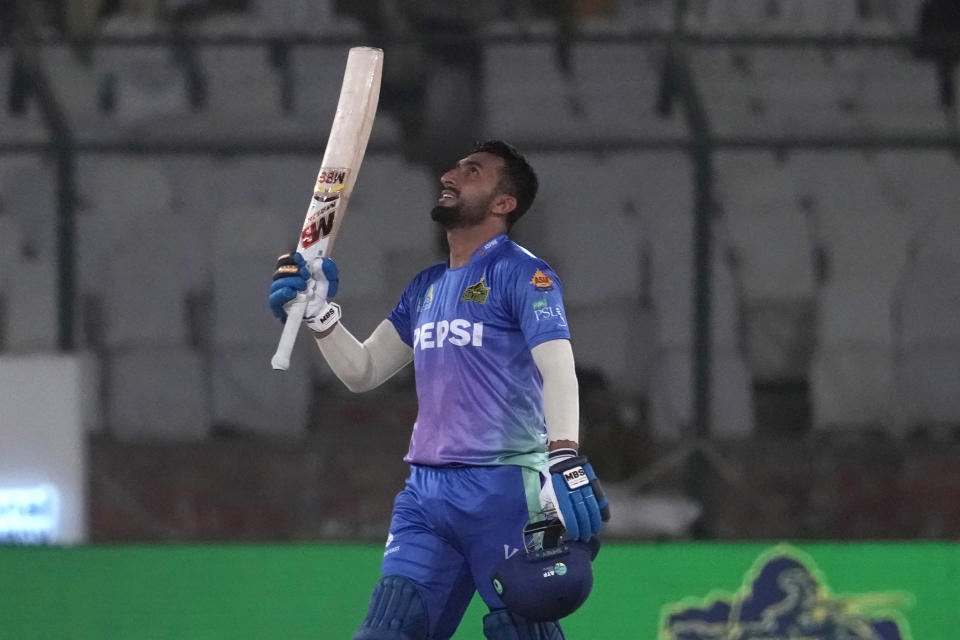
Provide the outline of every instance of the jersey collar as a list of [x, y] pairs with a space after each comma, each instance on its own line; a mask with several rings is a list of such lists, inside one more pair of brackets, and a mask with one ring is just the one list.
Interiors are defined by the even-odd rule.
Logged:
[[473, 252], [471, 256], [470, 263], [474, 262], [481, 259], [506, 242], [509, 237], [505, 234], [500, 234], [486, 242]]

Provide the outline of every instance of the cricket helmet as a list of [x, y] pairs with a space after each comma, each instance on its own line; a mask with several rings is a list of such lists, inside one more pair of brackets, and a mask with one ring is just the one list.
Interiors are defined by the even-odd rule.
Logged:
[[593, 537], [589, 542], [569, 541], [564, 539], [565, 531], [558, 520], [529, 523], [524, 529], [525, 550], [501, 562], [493, 571], [491, 580], [495, 590], [509, 611], [531, 621], [556, 621], [576, 611], [587, 599], [593, 584], [592, 561], [599, 549], [599, 540]]

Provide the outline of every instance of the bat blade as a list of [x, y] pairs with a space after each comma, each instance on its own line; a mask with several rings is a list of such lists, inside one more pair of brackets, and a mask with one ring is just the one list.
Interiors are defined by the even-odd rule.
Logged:
[[[329, 256], [340, 230], [369, 139], [378, 103], [382, 73], [383, 51], [373, 47], [353, 47], [349, 52], [338, 102], [323, 158], [298, 242], [297, 249], [309, 263], [316, 258]], [[292, 351], [310, 292], [303, 292], [285, 306], [288, 317], [283, 329], [277, 349], [271, 361], [272, 368], [280, 370], [288, 369]]]

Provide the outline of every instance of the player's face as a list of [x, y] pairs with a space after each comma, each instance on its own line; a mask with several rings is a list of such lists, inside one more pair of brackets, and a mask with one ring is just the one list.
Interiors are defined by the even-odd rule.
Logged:
[[498, 184], [504, 160], [496, 155], [484, 152], [472, 154], [458, 162], [456, 166], [445, 173], [441, 177], [442, 188], [436, 205], [431, 212], [431, 218], [448, 229], [469, 227], [481, 223], [490, 213], [490, 207], [499, 194]]

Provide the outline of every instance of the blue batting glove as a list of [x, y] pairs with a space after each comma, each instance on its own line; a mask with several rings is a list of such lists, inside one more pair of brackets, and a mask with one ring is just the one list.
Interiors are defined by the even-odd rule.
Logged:
[[285, 322], [287, 315], [283, 307], [296, 297], [298, 293], [307, 290], [312, 279], [314, 281], [313, 294], [309, 303], [319, 307], [326, 303], [326, 300], [335, 296], [338, 290], [339, 276], [337, 265], [329, 258], [316, 258], [309, 267], [302, 255], [297, 252], [292, 254], [284, 254], [279, 257], [270, 287], [268, 302], [273, 315]]
[[610, 519], [609, 503], [592, 467], [585, 456], [579, 456], [574, 449], [559, 449], [549, 453], [548, 470], [544, 472], [541, 493], [541, 502], [545, 511], [554, 510], [564, 526], [572, 540], [587, 541], [600, 533], [604, 522]]

